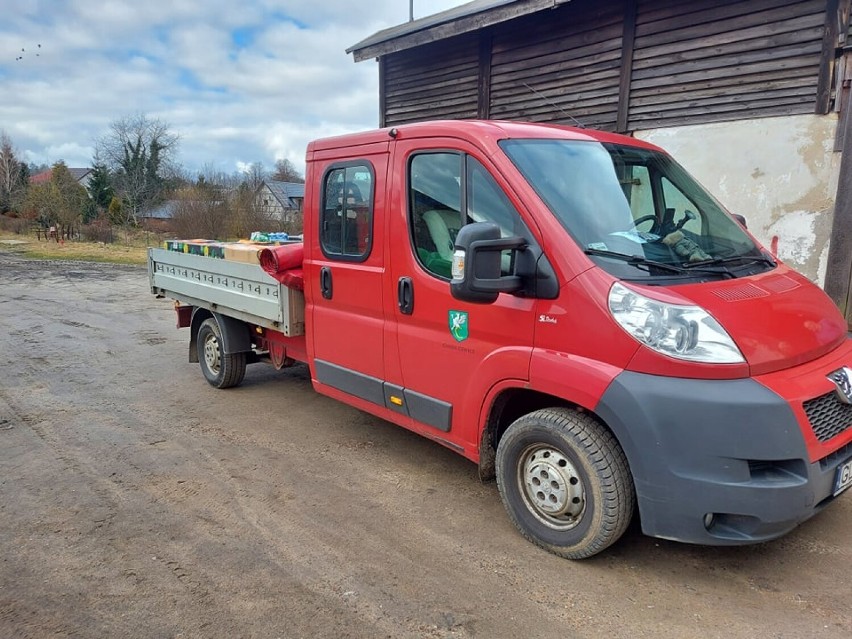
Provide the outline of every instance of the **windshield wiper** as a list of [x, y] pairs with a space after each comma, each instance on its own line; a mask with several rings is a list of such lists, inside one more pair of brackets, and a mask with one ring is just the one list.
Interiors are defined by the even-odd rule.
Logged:
[[584, 249], [584, 254], [611, 258], [621, 260], [633, 266], [651, 266], [676, 273], [684, 273], [689, 272], [685, 268], [671, 264], [648, 259], [639, 255], [633, 255], [611, 251], [601, 249], [589, 248]]
[[742, 255], [723, 258], [715, 258], [693, 262], [686, 263], [682, 266], [687, 269], [700, 268], [710, 266], [724, 265], [736, 262], [743, 262], [743, 266], [758, 263], [763, 263], [772, 267], [777, 266], [777, 263], [766, 255], [752, 256]]
[[633, 255], [600, 249], [591, 248], [584, 249], [585, 254], [611, 258], [620, 260], [637, 267], [642, 266], [653, 267], [680, 274], [699, 272], [725, 276], [731, 278], [736, 278], [735, 274], [724, 267], [720, 268], [702, 268], [702, 264], [707, 264], [707, 262], [698, 262], [683, 266], [679, 266], [668, 263], [651, 260], [639, 255]]

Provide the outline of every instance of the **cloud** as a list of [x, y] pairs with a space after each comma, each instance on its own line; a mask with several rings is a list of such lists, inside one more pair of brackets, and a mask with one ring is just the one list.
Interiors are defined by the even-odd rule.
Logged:
[[[403, 0], [375, 0], [369, 3], [354, 3], [349, 0], [249, 0], [240, 4], [229, 0], [156, 0], [98, 3], [87, 0], [34, 0], [6, 10], [0, 28], [0, 84], [5, 95], [0, 102], [0, 124], [29, 162], [50, 164], [62, 158], [71, 166], [90, 166], [95, 140], [108, 132], [111, 121], [139, 112], [167, 121], [181, 138], [179, 161], [191, 172], [211, 164], [229, 172], [258, 160], [271, 167], [276, 159], [286, 158], [303, 169], [305, 146], [310, 139], [376, 127], [378, 120], [378, 72], [374, 62], [354, 63], [344, 49], [381, 29], [408, 20], [408, 4]], [[459, 0], [416, 0], [416, 16], [428, 15], [463, 3]]]

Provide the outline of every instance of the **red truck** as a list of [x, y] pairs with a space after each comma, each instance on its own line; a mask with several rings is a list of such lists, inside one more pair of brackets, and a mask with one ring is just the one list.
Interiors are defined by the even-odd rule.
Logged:
[[843, 316], [817, 286], [779, 261], [662, 149], [629, 137], [568, 127], [485, 121], [420, 123], [316, 141], [308, 145], [303, 243], [261, 254], [266, 266], [154, 249], [148, 259], [152, 292], [177, 299], [178, 326], [190, 328], [190, 355], [212, 385], [222, 388], [241, 383], [247, 363], [267, 359], [277, 366], [306, 362], [316, 390], [436, 441], [478, 464], [481, 478], [496, 478], [509, 517], [528, 540], [558, 555], [576, 559], [592, 556], [618, 540], [636, 513], [646, 535], [692, 543], [718, 545], [754, 543], [779, 537], [821, 510], [852, 485], [852, 345]]

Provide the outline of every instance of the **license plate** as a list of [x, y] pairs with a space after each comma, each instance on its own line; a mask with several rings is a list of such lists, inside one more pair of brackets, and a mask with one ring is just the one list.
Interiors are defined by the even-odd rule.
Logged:
[[838, 467], [836, 471], [833, 496], [836, 496], [852, 486], [852, 459], [849, 459]]

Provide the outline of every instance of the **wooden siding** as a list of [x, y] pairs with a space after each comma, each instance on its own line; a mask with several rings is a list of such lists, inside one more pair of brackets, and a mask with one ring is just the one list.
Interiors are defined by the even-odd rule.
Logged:
[[531, 121], [570, 123], [572, 117], [590, 127], [614, 130], [617, 121], [619, 81], [621, 58], [623, 7], [618, 3], [602, 3], [595, 0], [576, 0], [560, 9], [542, 12], [501, 25], [494, 30], [492, 41], [490, 117], [498, 119], [515, 119]]
[[820, 65], [825, 18], [826, 0], [725, 0], [673, 3], [666, 0], [639, 0], [629, 99], [629, 130], [776, 115], [814, 113]]
[[387, 126], [426, 119], [483, 117], [569, 123], [575, 118], [589, 127], [625, 131], [778, 115], [823, 112], [830, 107], [826, 70], [826, 9], [833, 0], [693, 0], [685, 3], [668, 0], [575, 0], [556, 8], [509, 20], [492, 27], [385, 55], [381, 60], [383, 124]]
[[478, 33], [468, 34], [388, 55], [383, 58], [384, 94], [384, 126], [428, 119], [471, 119], [477, 117], [478, 109], [480, 54]]

